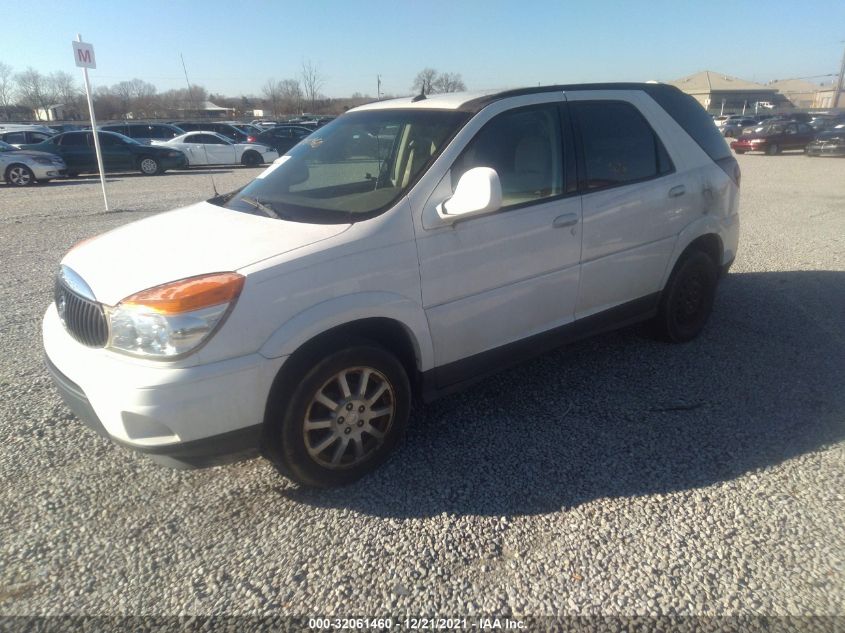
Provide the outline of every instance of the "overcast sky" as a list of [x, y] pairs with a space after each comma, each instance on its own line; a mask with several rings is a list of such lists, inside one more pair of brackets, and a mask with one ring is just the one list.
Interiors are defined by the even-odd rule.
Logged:
[[[303, 60], [312, 60], [324, 77], [323, 94], [336, 97], [359, 92], [375, 96], [377, 73], [382, 77], [382, 93], [408, 94], [415, 74], [424, 67], [461, 74], [469, 90], [586, 81], [672, 79], [706, 69], [760, 81], [837, 73], [845, 41], [845, 4], [842, 0], [746, 2], [742, 0], [603, 1], [467, 0], [381, 1], [257, 0], [240, 2], [212, 0], [103, 2], [81, 0], [56, 2], [44, 0], [22, 6], [18, 0], [0, 0], [0, 60], [20, 71], [29, 66], [46, 73], [58, 70], [75, 72], [70, 41], [79, 33], [95, 46], [98, 68], [90, 72], [94, 85], [108, 85], [137, 77], [151, 82], [161, 90], [185, 87], [180, 52], [184, 57], [191, 82], [230, 96], [259, 95], [266, 79], [298, 78]], [[822, 76], [812, 81], [833, 81]]]

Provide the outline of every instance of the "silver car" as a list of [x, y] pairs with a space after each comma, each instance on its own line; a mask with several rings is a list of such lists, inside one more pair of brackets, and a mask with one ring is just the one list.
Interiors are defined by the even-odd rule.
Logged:
[[65, 176], [67, 168], [65, 162], [60, 156], [44, 152], [19, 149], [7, 143], [0, 141], [0, 173], [7, 184], [15, 186], [27, 186]]

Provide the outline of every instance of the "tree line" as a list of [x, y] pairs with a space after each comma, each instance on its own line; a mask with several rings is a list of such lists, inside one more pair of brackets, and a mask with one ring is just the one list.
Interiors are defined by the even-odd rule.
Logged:
[[[270, 78], [262, 85], [260, 97], [250, 96], [231, 97], [221, 94], [210, 93], [204, 86], [192, 84], [188, 87], [159, 92], [153, 84], [138, 78], [97, 87], [92, 96], [96, 116], [101, 120], [132, 118], [155, 118], [177, 116], [176, 112], [188, 110], [199, 111], [207, 100], [231, 109], [238, 115], [260, 108], [273, 117], [304, 112], [337, 114], [348, 108], [374, 100], [368, 94], [357, 92], [345, 99], [330, 99], [321, 93], [326, 79], [317, 65], [307, 60], [302, 63], [300, 77], [281, 79]], [[56, 105], [64, 105], [67, 118], [86, 118], [87, 107], [82, 86], [69, 72], [61, 71], [45, 74], [30, 67], [18, 72], [10, 65], [0, 61], [0, 110], [4, 120], [32, 118], [34, 112]], [[411, 87], [414, 92], [428, 94], [466, 90], [460, 75], [455, 73], [441, 73], [429, 67], [418, 73]]]

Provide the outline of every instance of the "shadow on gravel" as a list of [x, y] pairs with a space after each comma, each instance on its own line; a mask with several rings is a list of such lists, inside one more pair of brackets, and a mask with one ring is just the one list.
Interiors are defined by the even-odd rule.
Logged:
[[723, 280], [710, 326], [698, 340], [685, 345], [670, 345], [648, 339], [636, 330], [627, 330], [571, 345], [488, 379], [464, 393], [445, 398], [414, 413], [406, 443], [388, 464], [352, 487], [326, 491], [279, 487], [280, 495], [317, 507], [349, 508], [366, 514], [388, 517], [427, 517], [445, 512], [456, 515], [524, 515], [550, 512], [606, 497], [631, 497], [688, 490], [725, 482], [845, 439], [845, 272], [810, 271], [732, 274]]

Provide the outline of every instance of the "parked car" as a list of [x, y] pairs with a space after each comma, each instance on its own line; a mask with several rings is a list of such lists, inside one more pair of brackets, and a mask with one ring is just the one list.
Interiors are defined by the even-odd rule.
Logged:
[[811, 127], [807, 124], [788, 121], [784, 122], [772, 121], [761, 128], [759, 132], [741, 136], [729, 145], [739, 154], [755, 151], [764, 152], [769, 155], [776, 155], [785, 150], [803, 150], [813, 140], [815, 133]]
[[31, 123], [0, 123], [0, 133], [3, 133], [13, 131], [38, 131], [47, 134], [54, 134], [57, 132], [49, 127], [41, 124]]
[[413, 393], [427, 400], [467, 384], [500, 367], [580, 337], [649, 319], [668, 341], [685, 342], [702, 332], [713, 307], [718, 280], [734, 260], [738, 242], [739, 168], [727, 145], [697, 101], [672, 86], [657, 84], [592, 84], [398, 99], [359, 107], [328, 124], [240, 190], [122, 227], [76, 246], [61, 261], [54, 299], [42, 322], [47, 363], [60, 392], [77, 415], [105, 436], [170, 464], [206, 465], [261, 449], [289, 476], [305, 485], [326, 486], [351, 482], [382, 463], [406, 431]]
[[118, 133], [135, 140], [142, 144], [148, 145], [155, 141], [160, 141], [172, 139], [185, 133], [185, 131], [178, 127], [173, 125], [161, 123], [129, 122], [113, 123], [102, 125], [99, 129], [106, 131]]
[[15, 186], [28, 186], [66, 176], [66, 166], [61, 157], [45, 152], [22, 150], [7, 143], [0, 141], [0, 174], [7, 184]]
[[841, 114], [837, 115], [818, 115], [810, 122], [810, 126], [817, 132], [821, 132], [834, 129], [840, 125], [845, 123], [845, 114]]
[[270, 147], [255, 143], [234, 143], [223, 135], [211, 132], [190, 132], [176, 137], [168, 141], [153, 141], [154, 146], [167, 147], [181, 151], [187, 158], [189, 166], [220, 164], [242, 164], [246, 166], [257, 166], [263, 163], [270, 163], [279, 157], [278, 153]]
[[839, 124], [835, 128], [820, 133], [806, 146], [806, 152], [808, 156], [845, 156], [845, 124]]
[[69, 124], [50, 124], [48, 127], [56, 133], [64, 132], [69, 131], [76, 131], [82, 129], [81, 125], [75, 124]]
[[[104, 169], [108, 172], [137, 170], [146, 175], [162, 174], [169, 169], [180, 169], [187, 166], [187, 160], [184, 154], [174, 149], [143, 145], [132, 139], [114, 132], [98, 131], [103, 157]], [[82, 173], [97, 173], [98, 169], [92, 131], [76, 131], [59, 134], [40, 143], [22, 146], [23, 148], [56, 154], [62, 157], [67, 165], [67, 176], [74, 177]]]
[[42, 126], [38, 126], [33, 129], [0, 130], [0, 141], [19, 147], [28, 144], [39, 143], [50, 138], [56, 134], [53, 131], [45, 132], [38, 129]]
[[757, 121], [752, 118], [735, 118], [726, 121], [721, 128], [723, 136], [728, 137], [736, 137], [742, 134], [744, 129], [756, 125]]
[[256, 142], [267, 145], [275, 149], [280, 155], [284, 154], [303, 139], [311, 134], [314, 130], [300, 126], [286, 125], [281, 125], [267, 129], [256, 137]]
[[193, 131], [206, 131], [213, 132], [224, 135], [232, 141], [240, 143], [247, 142], [248, 134], [239, 128], [231, 124], [227, 123], [207, 121], [195, 121], [191, 122], [174, 122], [173, 124], [186, 132]]
[[248, 136], [247, 142], [254, 142], [255, 137], [263, 131], [263, 128], [247, 123], [232, 121], [226, 122], [230, 124], [245, 132]]

